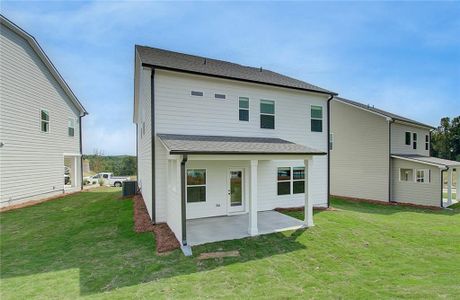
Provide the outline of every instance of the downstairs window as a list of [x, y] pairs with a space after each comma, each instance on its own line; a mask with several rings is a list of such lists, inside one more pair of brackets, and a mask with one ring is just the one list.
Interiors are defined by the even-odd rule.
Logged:
[[189, 203], [202, 202], [206, 202], [206, 169], [187, 169], [187, 202]]

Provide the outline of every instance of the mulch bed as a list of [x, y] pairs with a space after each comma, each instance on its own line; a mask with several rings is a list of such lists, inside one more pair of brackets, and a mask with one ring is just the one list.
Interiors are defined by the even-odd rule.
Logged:
[[156, 250], [158, 254], [168, 252], [177, 249], [181, 246], [180, 245], [174, 234], [166, 223], [160, 223], [153, 225], [152, 223], [143, 199], [139, 194], [133, 197], [134, 207], [134, 230], [139, 233], [146, 232], [153, 232], [156, 238]]

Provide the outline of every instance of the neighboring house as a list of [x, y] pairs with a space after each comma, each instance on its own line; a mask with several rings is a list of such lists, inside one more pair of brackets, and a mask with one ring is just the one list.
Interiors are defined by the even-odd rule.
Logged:
[[305, 206], [306, 213], [305, 226], [313, 226], [312, 205], [326, 207], [328, 203], [328, 101], [335, 93], [301, 81], [261, 68], [254, 68], [217, 60], [142, 46], [135, 46], [135, 59], [134, 121], [137, 127], [138, 183], [150, 216], [154, 223], [166, 222], [184, 246], [269, 232], [300, 225], [297, 220], [272, 211], [276, 208]]
[[[452, 203], [451, 191], [453, 171], [460, 168], [460, 162], [430, 157], [430, 141], [432, 126], [415, 121], [366, 105], [339, 97], [335, 97], [331, 102], [331, 148], [330, 153], [331, 175], [331, 195], [352, 198], [390, 202], [408, 203], [427, 206], [444, 206]], [[443, 204], [442, 181], [443, 172], [449, 179], [448, 199]], [[460, 182], [459, 178], [460, 172], [456, 172], [457, 180], [457, 192]], [[460, 198], [458, 191], [456, 197]]]
[[33, 37], [3, 16], [0, 16], [1, 25], [0, 38], [0, 195], [1, 207], [26, 201], [47, 198], [68, 191], [81, 189], [81, 117], [87, 113], [84, 108]]

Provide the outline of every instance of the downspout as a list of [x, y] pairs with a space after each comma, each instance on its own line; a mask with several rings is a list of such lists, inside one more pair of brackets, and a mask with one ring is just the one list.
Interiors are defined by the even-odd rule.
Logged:
[[136, 180], [138, 183], [139, 179], [139, 170], [138, 172], [139, 168], [138, 161], [139, 161], [138, 158], [138, 124], [136, 119]]
[[188, 158], [187, 154], [184, 154], [181, 163], [181, 212], [182, 234], [182, 246], [187, 246], [186, 222], [186, 163], [188, 159]]
[[440, 182], [441, 188], [441, 192], [440, 205], [441, 203], [440, 207], [443, 208], [444, 208], [443, 201], [443, 178], [444, 172], [448, 171], [449, 167], [447, 165], [446, 168], [443, 170], [441, 170]]
[[392, 178], [391, 174], [392, 174], [391, 155], [391, 132], [392, 134], [391, 126], [394, 121], [394, 120], [390, 118], [388, 119], [389, 129], [389, 137], [388, 160], [389, 158], [388, 165], [388, 173], [389, 171], [388, 178], [388, 202], [395, 202], [391, 200], [391, 194]]
[[151, 81], [150, 79], [151, 87], [151, 177], [152, 183], [151, 187], [152, 193], [152, 205], [151, 209], [152, 213], [152, 224], [156, 224], [156, 179], [155, 175], [156, 175], [155, 168], [156, 164], [155, 161], [155, 144], [156, 146], [155, 139], [155, 104], [154, 81], [155, 70], [153, 67], [151, 70]]
[[330, 137], [331, 133], [330, 126], [331, 122], [330, 121], [330, 103], [333, 98], [334, 98], [334, 95], [330, 95], [329, 99], [327, 101], [327, 167], [328, 171], [327, 184], [327, 206], [329, 209], [330, 205], [330, 176], [331, 178], [330, 171], [330, 156], [331, 144]]

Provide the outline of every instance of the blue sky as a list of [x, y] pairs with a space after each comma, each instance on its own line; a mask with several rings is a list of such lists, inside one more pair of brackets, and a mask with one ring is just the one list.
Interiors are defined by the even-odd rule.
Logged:
[[436, 126], [442, 116], [460, 116], [460, 2], [323, 2], [220, 2], [42, 2], [13, 2], [1, 1], [1, 12], [36, 38], [90, 113], [84, 120], [84, 153], [91, 153], [97, 148], [108, 154], [135, 154], [135, 127], [132, 123], [134, 44], [147, 45], [220, 59], [273, 70], [337, 92], [344, 97], [362, 102]]

